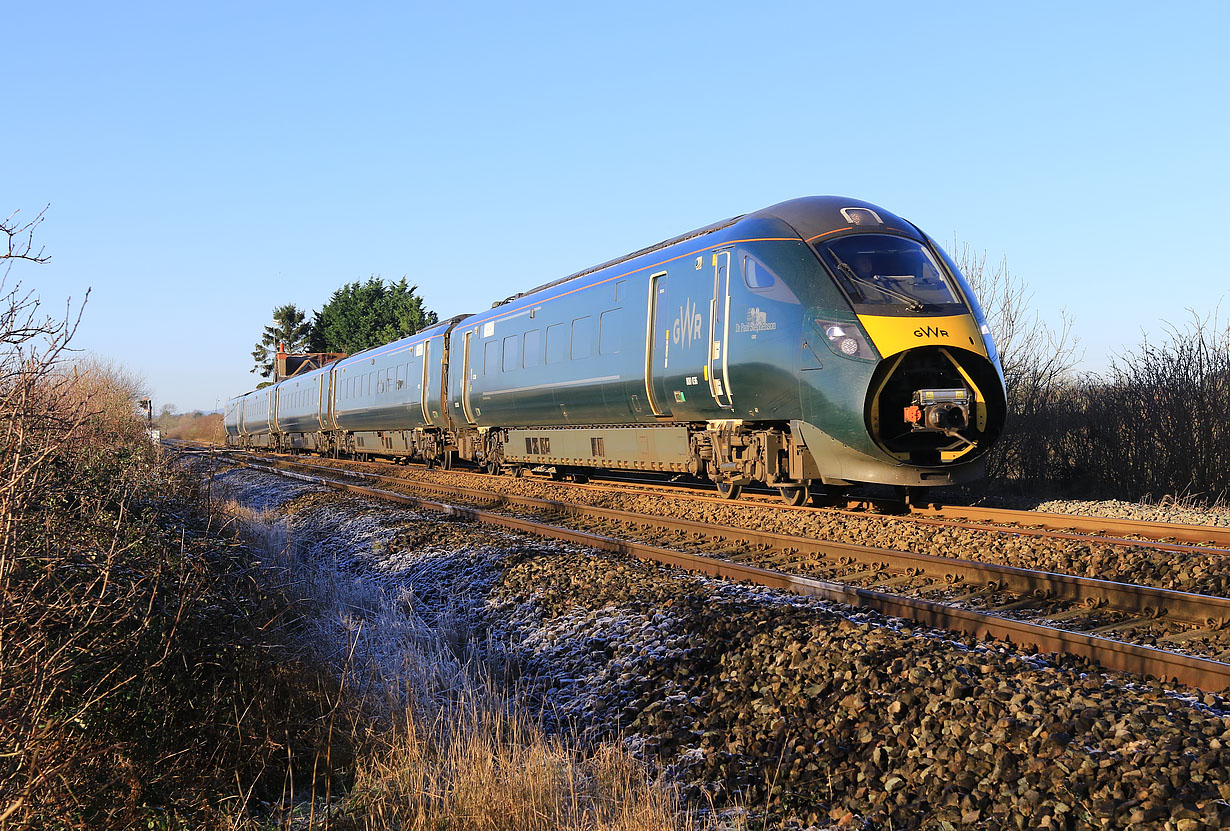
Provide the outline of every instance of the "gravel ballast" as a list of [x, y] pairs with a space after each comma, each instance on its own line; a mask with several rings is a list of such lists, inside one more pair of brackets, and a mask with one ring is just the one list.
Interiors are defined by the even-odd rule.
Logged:
[[[605, 508], [674, 517], [716, 525], [726, 525], [945, 557], [955, 557], [1011, 566], [1217, 596], [1230, 596], [1230, 558], [1223, 555], [1160, 551], [1146, 545], [1130, 546], [1015, 535], [1008, 533], [921, 524], [907, 518], [831, 511], [780, 511], [775, 504], [745, 500], [733, 502], [686, 499], [658, 493], [581, 490], [534, 479], [484, 476], [475, 478], [468, 486], [512, 494], [579, 502]], [[1069, 502], [1045, 504], [1038, 509], [1094, 516], [1122, 516], [1132, 513], [1124, 508], [1125, 502]], [[1137, 517], [1160, 521], [1192, 521], [1203, 518], [1205, 524], [1220, 525], [1224, 512], [1199, 512], [1175, 506], [1173, 516], [1150, 506], [1142, 506]], [[455, 474], [415, 469], [390, 468], [388, 472], [417, 480], [457, 483]]]
[[503, 664], [522, 702], [539, 709], [546, 724], [587, 737], [622, 740], [680, 787], [697, 807], [738, 803], [798, 826], [890, 828], [1215, 828], [1230, 822], [1230, 709], [1221, 697], [1169, 691], [1158, 684], [1098, 672], [1075, 660], [1054, 661], [923, 629], [844, 606], [689, 575], [613, 555], [393, 508], [350, 497], [323, 496], [267, 474], [233, 469], [214, 482], [236, 496], [288, 514], [288, 530], [324, 562], [341, 563], [354, 577], [401, 589], [406, 613], [460, 628]]

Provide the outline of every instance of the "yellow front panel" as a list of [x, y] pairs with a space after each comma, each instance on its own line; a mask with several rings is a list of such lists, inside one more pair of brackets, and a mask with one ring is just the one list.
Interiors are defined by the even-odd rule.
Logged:
[[971, 314], [936, 317], [914, 317], [859, 315], [858, 319], [877, 349], [884, 358], [921, 346], [949, 346], [964, 349], [986, 357], [985, 346], [978, 326]]

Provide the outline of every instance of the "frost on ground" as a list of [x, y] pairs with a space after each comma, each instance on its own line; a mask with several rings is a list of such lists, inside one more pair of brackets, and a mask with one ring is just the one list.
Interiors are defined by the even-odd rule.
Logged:
[[614, 556], [318, 491], [264, 474], [231, 470], [216, 477], [214, 486], [251, 500], [269, 550], [313, 582], [310, 594], [325, 613], [303, 620], [305, 638], [392, 706], [423, 706], [448, 695], [477, 663], [538, 712], [544, 725], [588, 738], [616, 738], [633, 748], [699, 804], [740, 801], [802, 824], [860, 824], [871, 827], [968, 826], [1021, 828], [1216, 827], [1230, 818], [1230, 713], [1220, 696], [1174, 697], [1159, 684], [1125, 683], [1074, 660], [1048, 661], [1003, 648], [929, 633], [847, 607], [691, 576]]

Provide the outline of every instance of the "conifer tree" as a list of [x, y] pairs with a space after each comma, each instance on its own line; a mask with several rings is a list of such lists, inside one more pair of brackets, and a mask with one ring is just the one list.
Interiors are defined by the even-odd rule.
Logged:
[[265, 327], [261, 340], [256, 344], [252, 354], [255, 364], [251, 372], [256, 373], [265, 378], [273, 378], [274, 366], [279, 342], [283, 343], [288, 353], [304, 352], [308, 349], [311, 330], [311, 323], [306, 320], [306, 313], [293, 304], [287, 304], [273, 309], [273, 324]]
[[396, 283], [387, 284], [382, 278], [373, 275], [367, 281], [348, 283], [334, 292], [330, 299], [315, 315], [310, 338], [311, 352], [342, 352], [351, 354], [413, 334], [438, 322], [436, 313], [424, 307], [422, 298], [417, 295], [417, 286], [411, 286], [404, 277]]

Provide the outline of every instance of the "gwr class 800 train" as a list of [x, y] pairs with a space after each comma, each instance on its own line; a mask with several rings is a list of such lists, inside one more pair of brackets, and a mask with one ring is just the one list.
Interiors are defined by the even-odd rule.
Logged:
[[416, 459], [447, 467], [461, 458], [495, 473], [528, 469], [579, 477], [594, 469], [673, 471], [711, 479], [721, 495], [735, 499], [743, 486], [756, 481], [777, 489], [791, 503], [861, 482], [916, 487], [960, 483], [983, 475], [984, 453], [1000, 434], [1006, 411], [1002, 369], [982, 310], [956, 265], [934, 241], [912, 224], [870, 203], [832, 196], [796, 199], [708, 226], [498, 302], [485, 312], [456, 317], [410, 336], [232, 399], [225, 409], [226, 444], [348, 456]]

